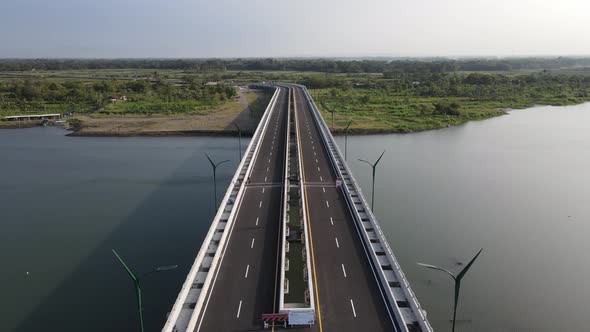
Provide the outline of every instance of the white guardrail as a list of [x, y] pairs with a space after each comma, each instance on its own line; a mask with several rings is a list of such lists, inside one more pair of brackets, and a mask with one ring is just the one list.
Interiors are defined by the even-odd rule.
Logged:
[[401, 331], [418, 331], [429, 332], [433, 330], [426, 316], [426, 311], [422, 309], [382, 231], [376, 218], [368, 206], [360, 188], [342, 157], [342, 154], [332, 135], [305, 86], [298, 85], [305, 93], [307, 102], [312, 110], [316, 121], [319, 125], [324, 144], [329, 154], [334, 169], [337, 175], [345, 183], [341, 187], [349, 207], [354, 217], [356, 227], [364, 246], [368, 258], [377, 279], [383, 296], [387, 303], [390, 314], [394, 316], [397, 328]]
[[220, 261], [227, 247], [229, 236], [233, 228], [236, 214], [241, 204], [245, 189], [246, 180], [249, 176], [259, 151], [262, 139], [266, 129], [280, 90], [276, 87], [268, 85], [257, 85], [266, 89], [276, 89], [251, 140], [223, 199], [202, 245], [183, 285], [162, 330], [164, 332], [194, 331], [198, 321], [205, 299], [211, 291], [212, 281], [218, 272]]

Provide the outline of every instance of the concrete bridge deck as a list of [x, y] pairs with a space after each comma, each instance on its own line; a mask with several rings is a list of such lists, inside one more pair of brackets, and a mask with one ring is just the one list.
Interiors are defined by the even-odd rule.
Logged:
[[[230, 186], [206, 240], [170, 314], [163, 331], [255, 331], [264, 330], [261, 314], [278, 313], [280, 293], [284, 291], [279, 276], [286, 263], [281, 260], [281, 221], [285, 212], [283, 186], [286, 177], [288, 124], [289, 115], [293, 113], [301, 168], [303, 205], [306, 217], [310, 255], [312, 292], [315, 314], [315, 325], [298, 327], [289, 330], [312, 331], [427, 331], [432, 330], [379, 227], [346, 165], [325, 124], [305, 88], [297, 85], [274, 85], [276, 90]], [[270, 323], [270, 330], [283, 329], [282, 325]]]

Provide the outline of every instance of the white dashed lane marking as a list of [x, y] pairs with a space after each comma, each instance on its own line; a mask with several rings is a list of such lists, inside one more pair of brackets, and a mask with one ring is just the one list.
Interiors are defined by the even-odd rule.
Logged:
[[242, 300], [240, 300], [238, 309], [237, 313], [236, 318], [239, 318], [242, 304]]

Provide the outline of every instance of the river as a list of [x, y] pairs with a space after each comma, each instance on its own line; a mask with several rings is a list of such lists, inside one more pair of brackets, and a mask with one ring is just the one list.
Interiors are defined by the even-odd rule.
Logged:
[[[515, 111], [506, 116], [444, 129], [413, 134], [348, 137], [348, 161], [370, 201], [371, 184], [370, 169], [356, 159], [375, 159], [383, 150], [387, 150], [377, 169], [375, 213], [408, 278], [435, 329], [449, 330], [452, 311], [452, 282], [447, 275], [419, 267], [416, 262], [425, 262], [456, 270], [482, 247], [484, 251], [463, 280], [458, 318], [460, 331], [531, 331], [586, 330], [590, 291], [587, 285], [590, 224], [590, 175], [590, 104], [564, 107], [539, 107]], [[0, 275], [0, 331], [128, 331], [136, 329], [135, 299], [132, 284], [110, 251], [115, 248], [138, 274], [159, 265], [180, 264], [178, 269], [151, 275], [142, 280], [146, 331], [159, 331], [206, 233], [213, 214], [211, 170], [203, 152], [216, 158], [233, 160], [218, 169], [218, 195], [222, 196], [238, 162], [236, 138], [71, 138], [55, 127], [0, 131], [0, 257], [3, 265]], [[336, 138], [344, 152], [344, 137]]]

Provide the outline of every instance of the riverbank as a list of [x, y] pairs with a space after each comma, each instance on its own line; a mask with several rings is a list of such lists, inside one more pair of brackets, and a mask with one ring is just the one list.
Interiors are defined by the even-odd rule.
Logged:
[[[355, 120], [335, 120], [335, 125], [332, 129], [330, 114], [324, 111], [321, 111], [324, 119], [330, 128], [331, 132], [335, 135], [344, 135], [346, 126], [351, 121], [351, 125], [348, 130], [348, 135], [368, 135], [391, 134], [404, 134], [415, 133], [424, 131], [441, 129], [460, 125], [474, 121], [480, 121], [500, 116], [507, 115], [509, 109], [501, 109], [481, 116], [470, 118], [466, 117], [454, 118], [447, 118], [441, 121], [438, 119], [429, 119], [423, 123], [417, 126], [407, 127], [402, 125], [406, 120], [401, 121], [402, 126], [391, 126], [385, 127], [380, 125], [379, 121], [371, 122], [362, 121], [359, 126]], [[410, 122], [416, 123], [415, 119]]]
[[[238, 136], [237, 130], [197, 130], [153, 131], [142, 131], [110, 132], [88, 131], [79, 131], [73, 130], [65, 136], [78, 137], [162, 137], [171, 136], [175, 137], [188, 136], [217, 137]], [[242, 136], [245, 137], [252, 136], [253, 132], [242, 132]]]
[[577, 105], [590, 101], [590, 96], [571, 98], [526, 95], [518, 99], [479, 100], [471, 98], [459, 97], [401, 97], [385, 93], [379, 90], [371, 89], [361, 89], [348, 91], [346, 96], [332, 93], [333, 89], [312, 89], [312, 94], [326, 122], [334, 133], [343, 133], [346, 127], [350, 122], [349, 133], [354, 134], [410, 133], [450, 127], [463, 124], [472, 121], [479, 121], [505, 115], [508, 110], [519, 110], [541, 105], [560, 106]]
[[[254, 121], [249, 116], [248, 111], [242, 115], [242, 119], [230, 120], [212, 119], [200, 116], [176, 117], [171, 116], [151, 117], [141, 117], [95, 118], [88, 116], [80, 116], [75, 119], [80, 120], [80, 127], [71, 127], [68, 136], [89, 137], [124, 137], [145, 136], [149, 137], [168, 136], [238, 136], [238, 131], [232, 123], [236, 121], [242, 130], [242, 136], [251, 136], [255, 131], [259, 118]], [[477, 121], [507, 114], [505, 110], [499, 111], [488, 117], [470, 119], [466, 118], [450, 119], [443, 124], [431, 121], [431, 125], [423, 126], [401, 131], [395, 128], [385, 128], [375, 125], [376, 123], [357, 124], [348, 130], [348, 135], [369, 135], [399, 133], [410, 133], [444, 128], [463, 124], [470, 121]], [[330, 115], [322, 114], [333, 134], [338, 135], [344, 134], [345, 127], [339, 123], [332, 129]]]
[[[70, 132], [66, 136], [81, 137], [141, 137], [189, 136], [234, 137], [239, 134], [233, 122], [237, 122], [242, 131], [242, 136], [247, 137], [252, 135], [257, 127], [261, 113], [265, 110], [267, 101], [264, 96], [257, 96], [251, 95], [249, 105], [236, 115], [234, 111], [220, 110], [207, 115], [168, 116], [164, 115], [144, 116], [108, 117], [85, 115], [78, 116], [70, 120], [70, 126], [65, 126]], [[432, 117], [425, 117], [425, 121], [418, 126], [406, 127], [383, 126], [382, 120], [368, 119], [354, 119], [347, 135], [369, 135], [411, 133], [452, 127], [474, 121], [480, 121], [508, 114], [511, 111], [517, 111], [521, 108], [503, 108], [478, 113], [474, 116], [440, 116], [438, 120]], [[334, 135], [343, 135], [345, 127], [351, 120], [344, 115], [336, 113], [334, 129], [332, 125], [331, 113], [321, 110], [322, 115]], [[39, 121], [30, 121], [21, 123], [0, 121], [0, 129], [8, 129], [29, 128], [43, 125]], [[419, 123], [416, 119], [407, 119], [403, 120]]]

